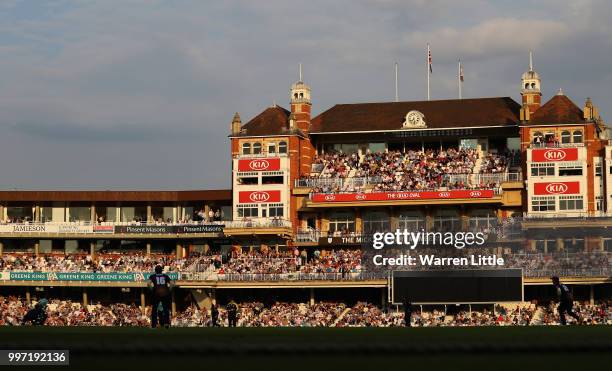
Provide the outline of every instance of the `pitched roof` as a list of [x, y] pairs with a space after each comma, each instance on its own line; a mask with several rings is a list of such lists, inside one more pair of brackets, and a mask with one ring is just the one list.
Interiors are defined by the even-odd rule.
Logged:
[[542, 124], [575, 124], [584, 122], [583, 111], [570, 100], [567, 96], [560, 94], [555, 96], [539, 108], [532, 114], [528, 123], [529, 125]]
[[519, 123], [520, 105], [509, 97], [488, 98], [403, 102], [344, 104], [336, 105], [314, 118], [312, 122], [311, 133], [400, 130], [407, 113], [413, 110], [421, 112], [424, 116], [424, 120], [428, 128], [476, 127], [481, 126], [513, 126]]
[[288, 128], [288, 122], [290, 113], [291, 112], [281, 107], [276, 105], [267, 108], [244, 125], [243, 124], [240, 136], [259, 136], [282, 135], [287, 135], [292, 134]]

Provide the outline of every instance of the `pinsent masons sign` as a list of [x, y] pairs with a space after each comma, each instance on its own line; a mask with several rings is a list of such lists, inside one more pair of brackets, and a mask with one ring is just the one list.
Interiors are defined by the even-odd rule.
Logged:
[[468, 199], [491, 198], [494, 196], [494, 191], [489, 189], [481, 190], [459, 190], [437, 191], [403, 192], [386, 192], [364, 193], [350, 193], [328, 194], [315, 194], [311, 197], [313, 202], [348, 202], [371, 201], [416, 200], [443, 199]]
[[280, 170], [280, 158], [259, 158], [257, 159], [244, 159], [238, 161], [238, 171], [244, 172], [249, 171], [275, 171]]
[[239, 203], [276, 203], [281, 202], [281, 190], [273, 190], [271, 191], [243, 191], [239, 192]]
[[546, 149], [532, 149], [532, 162], [546, 162], [569, 161], [578, 161], [578, 148], [550, 148]]
[[580, 183], [576, 181], [574, 182], [558, 182], [536, 183], [534, 185], [534, 195], [546, 195], [569, 194], [580, 194]]

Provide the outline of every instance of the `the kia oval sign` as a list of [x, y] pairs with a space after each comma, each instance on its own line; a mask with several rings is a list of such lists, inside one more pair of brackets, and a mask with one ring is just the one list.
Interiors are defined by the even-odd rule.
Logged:
[[536, 149], [532, 150], [532, 162], [544, 162], [567, 161], [578, 161], [578, 148], [551, 148], [549, 149]]
[[465, 199], [488, 198], [494, 197], [494, 191], [489, 189], [484, 189], [480, 190], [460, 190], [438, 191], [402, 192], [384, 192], [362, 193], [349, 193], [327, 194], [312, 194], [312, 202], [357, 202], [380, 201], [392, 201], [430, 199]]
[[281, 191], [277, 190], [271, 191], [245, 191], [239, 192], [239, 203], [265, 203], [270, 202], [276, 203], [281, 201]]
[[580, 186], [579, 182], [551, 182], [547, 183], [534, 183], [534, 195], [549, 195], [572, 194], [580, 194]]
[[280, 170], [280, 158], [267, 158], [265, 159], [243, 159], [238, 161], [238, 171], [242, 172], [259, 171], [276, 171]]

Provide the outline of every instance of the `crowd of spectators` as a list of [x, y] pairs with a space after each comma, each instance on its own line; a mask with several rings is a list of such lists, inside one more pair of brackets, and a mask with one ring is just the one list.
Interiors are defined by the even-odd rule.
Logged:
[[[511, 158], [506, 157], [506, 153], [489, 153], [485, 155], [479, 168], [475, 168], [479, 155], [476, 149], [460, 148], [439, 149], [374, 152], [368, 152], [361, 157], [356, 153], [327, 152], [316, 156], [313, 169], [321, 169], [320, 173], [309, 177], [322, 179], [339, 178], [344, 182], [321, 182], [313, 188], [313, 193], [331, 193], [364, 191], [366, 187], [365, 182], [356, 182], [357, 179], [368, 179], [373, 188], [367, 191], [374, 192], [399, 191], [415, 191], [445, 188], [450, 189], [491, 188], [499, 186], [495, 181], [478, 181], [478, 184], [472, 184], [470, 179], [450, 181], [449, 175], [485, 173], [506, 173]], [[507, 154], [513, 157], [513, 151]]]
[[111, 253], [97, 254], [93, 257], [86, 254], [41, 254], [37, 255], [29, 253], [5, 253], [0, 256], [0, 271], [26, 271], [49, 272], [153, 272], [156, 265], [161, 265], [167, 271], [182, 271], [189, 267], [197, 257], [193, 256], [185, 259], [177, 259], [174, 255], [135, 253]]
[[[404, 325], [404, 312], [396, 309], [383, 310], [371, 303], [359, 302], [351, 307], [339, 302], [322, 302], [313, 304], [277, 302], [267, 306], [260, 302], [245, 302], [238, 305], [238, 326], [243, 327], [395, 327]], [[529, 303], [524, 303], [509, 308], [498, 305], [494, 309], [460, 310], [455, 313], [446, 313], [443, 307], [435, 307], [423, 310], [418, 306], [414, 306], [410, 324], [415, 327], [501, 326], [554, 325], [560, 323], [554, 302], [547, 306], [539, 306]], [[134, 304], [117, 303], [104, 305], [99, 303], [85, 306], [79, 303], [68, 300], [51, 299], [47, 308], [48, 318], [46, 324], [50, 326], [149, 326], [150, 308], [143, 311]], [[36, 303], [35, 299], [29, 304], [20, 296], [0, 296], [0, 325], [19, 326], [25, 313]], [[581, 323], [590, 325], [612, 324], [612, 307], [610, 302], [603, 301], [592, 304], [575, 302], [575, 311], [579, 314]], [[200, 327], [213, 325], [211, 315], [208, 309], [191, 305], [173, 316], [171, 325], [179, 327]], [[228, 316], [224, 306], [219, 306], [218, 325], [225, 328], [228, 324]]]

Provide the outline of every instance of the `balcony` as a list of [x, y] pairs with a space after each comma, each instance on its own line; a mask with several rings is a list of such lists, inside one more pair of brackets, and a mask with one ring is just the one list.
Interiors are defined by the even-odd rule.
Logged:
[[236, 159], [251, 159], [266, 158], [287, 157], [288, 157], [288, 153], [261, 153], [257, 154], [242, 154], [234, 155], [233, 158]]
[[249, 219], [229, 221], [224, 223], [225, 225], [224, 234], [227, 236], [236, 236], [267, 235], [275, 235], [287, 238], [292, 238], [292, 225], [290, 220], [279, 218], [270, 218], [268, 219]]
[[531, 143], [528, 148], [533, 149], [555, 148], [570, 148], [583, 147], [586, 145], [583, 143]]
[[184, 237], [201, 236], [211, 237], [222, 236], [225, 222], [221, 221], [211, 222], [156, 222], [108, 222], [94, 223], [86, 221], [78, 222], [57, 222], [35, 223], [0, 223], [0, 237], [20, 238], [33, 237], [46, 238], [61, 236], [75, 238], [90, 238], [94, 237], [107, 238], [119, 238], [128, 236], [140, 238], [145, 236], [159, 238], [175, 238], [179, 235]]

